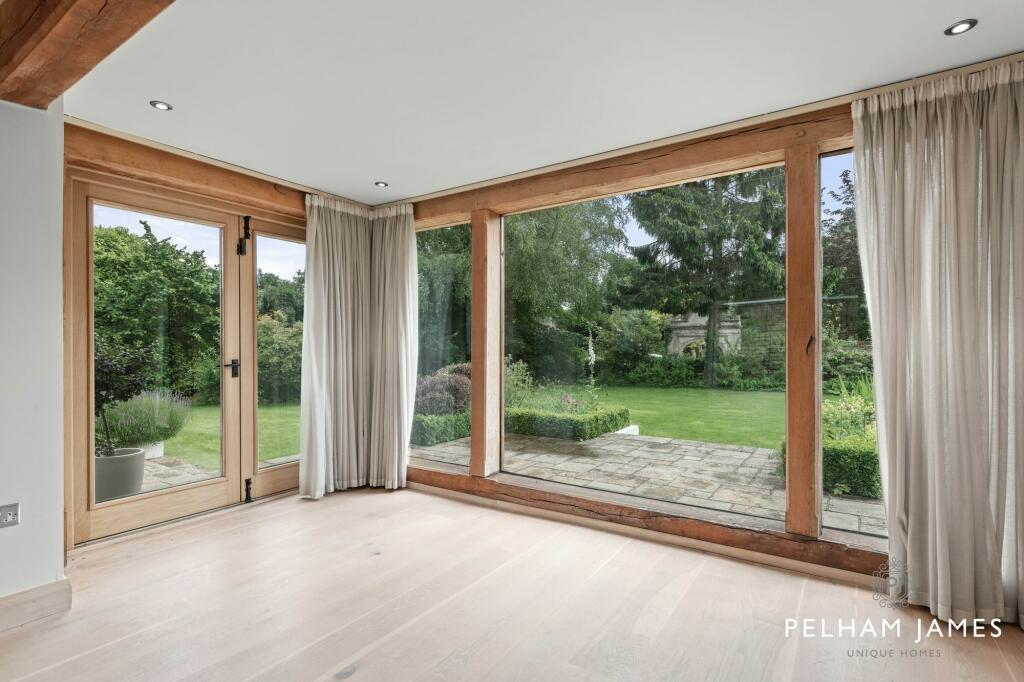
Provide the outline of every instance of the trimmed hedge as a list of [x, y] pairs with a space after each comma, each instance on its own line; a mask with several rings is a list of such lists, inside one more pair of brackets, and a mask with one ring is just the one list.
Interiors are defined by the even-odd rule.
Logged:
[[[620, 407], [604, 407], [581, 413], [562, 413], [526, 407], [510, 408], [505, 411], [506, 430], [517, 434], [543, 436], [577, 441], [588, 440], [603, 434], [619, 430], [629, 425], [629, 409]], [[470, 412], [443, 415], [415, 415], [410, 442], [413, 446], [427, 446], [467, 437], [471, 431]]]
[[428, 446], [463, 438], [469, 437], [471, 430], [470, 414], [468, 410], [460, 413], [441, 415], [422, 415], [418, 414], [414, 416], [410, 441], [411, 445]]
[[[876, 439], [874, 428], [870, 428], [863, 433], [839, 439], [825, 439], [822, 446], [823, 456], [823, 488], [826, 493], [850, 495], [877, 499], [882, 497], [882, 489]], [[780, 475], [785, 479], [785, 444], [783, 442]]]
[[836, 440], [824, 440], [823, 445], [823, 486], [825, 491], [871, 498], [881, 498], [882, 490], [876, 440], [874, 430], [872, 429], [864, 433]]
[[562, 413], [526, 407], [505, 408], [505, 430], [518, 434], [541, 436], [579, 441], [588, 440], [603, 434], [619, 430], [629, 425], [629, 409], [622, 407], [604, 407], [581, 413]]

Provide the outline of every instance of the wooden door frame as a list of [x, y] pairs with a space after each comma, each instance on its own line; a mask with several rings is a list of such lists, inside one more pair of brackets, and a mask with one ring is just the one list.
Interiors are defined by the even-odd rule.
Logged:
[[[224, 235], [225, 249], [230, 254], [242, 216], [251, 215], [259, 231], [304, 241], [305, 230], [304, 193], [291, 188], [72, 125], [65, 125], [64, 268], [64, 446], [65, 550], [90, 538], [117, 532], [117, 525], [90, 523], [87, 499], [88, 483], [81, 484], [83, 452], [91, 452], [92, 425], [91, 244], [87, 205], [91, 187], [110, 203], [123, 203], [143, 210], [201, 220], [217, 214], [232, 226]], [[244, 368], [240, 379], [254, 380], [255, 375], [244, 369], [254, 367], [255, 349], [241, 343], [244, 321], [254, 316], [246, 306], [255, 301], [254, 282], [242, 277], [252, 259], [225, 258], [225, 278], [234, 277], [239, 320], [234, 323], [233, 339]], [[223, 506], [243, 500], [247, 462], [255, 462], [253, 421], [246, 422], [247, 401], [240, 392], [237, 419], [242, 426], [235, 449], [240, 454], [224, 464], [238, 469], [238, 484], [217, 501]], [[297, 465], [288, 464], [254, 477], [253, 496], [258, 496], [297, 487]], [[174, 502], [175, 516], [183, 516], [203, 506], [198, 500], [206, 496], [204, 482], [169, 491], [192, 490], [184, 500]], [[133, 516], [137, 528], [162, 520], [159, 514]], [[255, 384], [240, 384], [239, 391], [254, 390]], [[128, 508], [112, 501], [101, 506]], [[180, 500], [162, 493], [165, 500]], [[229, 264], [234, 274], [226, 274]], [[160, 498], [151, 492], [146, 497]]]
[[[66, 227], [71, 246], [68, 288], [76, 294], [69, 333], [73, 349], [71, 356], [74, 369], [68, 394], [76, 407], [71, 439], [72, 493], [74, 516], [73, 538], [79, 543], [237, 502], [240, 471], [239, 430], [222, 428], [222, 475], [190, 484], [152, 491], [121, 499], [98, 502], [94, 499], [92, 481], [94, 477], [93, 436], [94, 429], [93, 398], [93, 290], [92, 206], [96, 203], [217, 226], [222, 230], [221, 271], [221, 365], [239, 353], [238, 259], [229, 257], [239, 232], [238, 217], [228, 212], [183, 205], [175, 201], [126, 188], [90, 182], [82, 177], [72, 177], [69, 182], [70, 222]], [[228, 372], [222, 368], [222, 424], [238, 423], [241, 395], [240, 383], [231, 380]]]

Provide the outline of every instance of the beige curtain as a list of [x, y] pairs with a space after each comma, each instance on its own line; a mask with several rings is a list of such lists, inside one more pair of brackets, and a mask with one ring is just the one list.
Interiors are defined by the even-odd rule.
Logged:
[[866, 292], [873, 331], [879, 444], [890, 532], [890, 563], [895, 566], [895, 593], [945, 619], [975, 618], [1021, 621], [1024, 563], [1024, 300], [1024, 62], [870, 97], [854, 103], [857, 219]]
[[370, 434], [369, 485], [393, 488], [405, 486], [416, 389], [418, 346], [418, 281], [416, 239], [411, 204], [373, 210], [371, 242], [372, 306], [374, 322], [372, 337], [372, 402], [370, 408]]
[[317, 499], [330, 492], [368, 485], [396, 488], [405, 486], [416, 377], [417, 338], [417, 270], [414, 227], [411, 204], [377, 211], [337, 199], [307, 195], [306, 281], [302, 371], [300, 449], [300, 494]]

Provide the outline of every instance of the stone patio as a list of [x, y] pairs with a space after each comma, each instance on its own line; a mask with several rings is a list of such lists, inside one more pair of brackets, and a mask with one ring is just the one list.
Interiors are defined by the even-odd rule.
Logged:
[[166, 456], [146, 461], [142, 489], [142, 493], [193, 483], [218, 477], [220, 472], [203, 469], [185, 461]]
[[[781, 459], [779, 452], [770, 449], [679, 440], [669, 438], [612, 433], [584, 442], [510, 434], [506, 435], [504, 468], [507, 472], [567, 484], [773, 519], [785, 520], [785, 482], [779, 474]], [[881, 500], [842, 496], [825, 495], [823, 524], [828, 527], [884, 537], [888, 532]], [[469, 466], [469, 438], [427, 447], [413, 447], [412, 457]]]
[[[146, 492], [184, 485], [214, 478], [220, 476], [220, 472], [207, 470], [176, 458], [166, 456], [159, 458], [151, 459], [146, 461], [142, 492]], [[261, 469], [272, 466], [294, 462], [298, 460], [298, 455], [288, 455], [262, 461], [259, 465]]]

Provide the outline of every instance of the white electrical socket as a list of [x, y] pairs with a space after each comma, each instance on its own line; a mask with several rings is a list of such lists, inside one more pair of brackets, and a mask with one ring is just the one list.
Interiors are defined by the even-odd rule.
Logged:
[[17, 525], [20, 523], [20, 502], [11, 504], [0, 506], [0, 528]]

